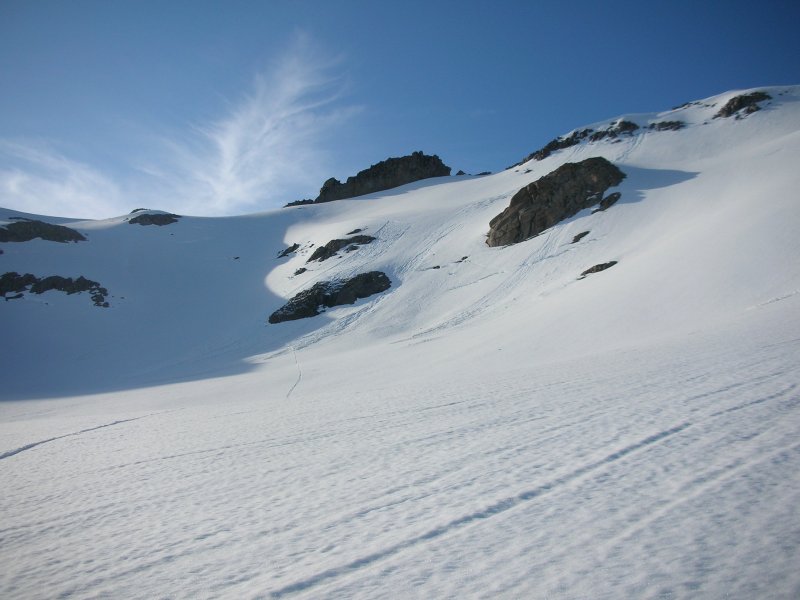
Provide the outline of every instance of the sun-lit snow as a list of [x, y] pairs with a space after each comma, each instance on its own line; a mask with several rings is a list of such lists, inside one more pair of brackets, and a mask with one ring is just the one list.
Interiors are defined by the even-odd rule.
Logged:
[[[800, 87], [774, 87], [762, 109], [741, 119], [712, 117], [736, 91], [661, 113], [626, 115], [590, 126], [602, 130], [622, 118], [641, 126], [633, 135], [573, 146], [491, 176], [437, 178], [350, 200], [229, 218], [184, 217], [167, 227], [130, 225], [123, 217], [102, 221], [43, 218], [78, 229], [89, 241], [67, 244], [43, 241], [2, 244], [2, 272], [88, 277], [108, 289], [110, 308], [94, 307], [86, 294], [48, 293], [2, 302], [0, 420], [0, 596], [12, 598], [99, 597], [249, 598], [256, 597], [796, 598], [800, 593], [800, 238]], [[504, 209], [515, 192], [557, 166], [603, 155], [625, 172], [620, 201], [605, 212], [584, 211], [524, 243], [493, 249], [484, 243], [490, 219]], [[313, 282], [381, 270], [393, 281], [389, 291], [311, 318], [268, 326], [267, 316]], [[314, 248], [359, 228], [377, 240], [323, 262], [307, 262]], [[684, 120], [680, 131], [651, 131], [649, 123]], [[617, 265], [579, 280], [586, 268], [611, 261]], [[301, 248], [286, 259], [275, 256], [294, 242]], [[0, 225], [19, 213], [1, 210]]]

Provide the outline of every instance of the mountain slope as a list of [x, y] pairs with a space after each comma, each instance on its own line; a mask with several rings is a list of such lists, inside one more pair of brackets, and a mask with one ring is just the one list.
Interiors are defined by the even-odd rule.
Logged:
[[[2, 244], [3, 272], [87, 277], [108, 289], [109, 308], [95, 307], [86, 294], [28, 293], [0, 305], [3, 332], [0, 471], [7, 493], [1, 505], [2, 596], [43, 597], [58, 595], [253, 597], [497, 596], [516, 597], [793, 597], [797, 595], [799, 452], [800, 257], [797, 160], [800, 155], [800, 87], [775, 87], [758, 110], [714, 118], [730, 100], [758, 90], [732, 92], [661, 113], [626, 115], [587, 127], [594, 131], [621, 131], [572, 144], [493, 176], [428, 179], [370, 196], [225, 219], [182, 218], [164, 227], [129, 224], [124, 217], [102, 221], [40, 218], [73, 228], [88, 240], [65, 244], [41, 240]], [[485, 242], [489, 222], [519, 189], [569, 162], [602, 155], [624, 172], [619, 201], [603, 212], [586, 209], [525, 242], [491, 249]], [[269, 325], [266, 318], [289, 298], [314, 283], [371, 271], [384, 271], [393, 283], [388, 291], [307, 319]], [[358, 230], [376, 240], [322, 261], [308, 261], [316, 248]], [[614, 267], [579, 278], [589, 267], [614, 261]], [[649, 125], [677, 121], [684, 126], [661, 131]], [[41, 218], [2, 210], [2, 225], [10, 217]]]

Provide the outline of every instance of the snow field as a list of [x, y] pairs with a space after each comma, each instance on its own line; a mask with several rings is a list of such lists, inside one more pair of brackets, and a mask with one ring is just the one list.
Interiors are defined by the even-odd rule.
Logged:
[[[4, 244], [3, 265], [20, 273], [83, 275], [109, 288], [111, 308], [95, 309], [84, 295], [45, 294], [2, 303], [0, 417], [0, 597], [318, 598], [322, 597], [793, 598], [800, 596], [800, 468], [800, 253], [796, 161], [800, 148], [799, 88], [768, 88], [775, 101], [743, 120], [711, 118], [734, 92], [666, 113], [625, 116], [641, 124], [680, 117], [687, 128], [574, 147], [489, 177], [436, 179], [357, 199], [225, 219], [184, 218], [166, 228], [130, 226], [122, 219], [62, 223], [88, 233], [89, 242]], [[569, 161], [604, 155], [627, 173], [620, 201], [604, 213], [582, 212], [533, 239], [504, 249], [484, 246], [488, 224], [519, 188]], [[390, 291], [310, 319], [268, 326], [265, 318], [288, 298], [317, 281], [381, 269], [393, 279]], [[360, 227], [377, 241], [321, 263], [305, 263], [314, 248]], [[612, 259], [620, 263], [578, 282], [581, 271]], [[277, 253], [294, 242], [302, 246], [295, 256], [276, 260]]]

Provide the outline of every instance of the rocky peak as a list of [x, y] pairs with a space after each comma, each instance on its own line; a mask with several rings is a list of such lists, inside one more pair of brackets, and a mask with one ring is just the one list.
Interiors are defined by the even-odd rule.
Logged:
[[[313, 203], [320, 203], [349, 198], [386, 190], [427, 178], [450, 175], [451, 168], [445, 165], [437, 155], [426, 155], [420, 150], [407, 156], [390, 158], [373, 165], [353, 176], [348, 177], [344, 184], [335, 178], [329, 178], [323, 185], [318, 196]], [[288, 206], [312, 203], [308, 201], [291, 202]]]

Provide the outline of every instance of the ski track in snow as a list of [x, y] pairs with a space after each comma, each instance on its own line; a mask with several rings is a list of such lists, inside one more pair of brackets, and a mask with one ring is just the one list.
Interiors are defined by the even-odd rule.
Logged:
[[69, 433], [30, 443], [24, 445], [9, 451], [0, 454], [0, 460], [6, 459], [41, 445], [49, 443], [58, 440], [70, 437], [78, 436], [82, 434], [106, 428], [129, 422], [136, 421], [140, 419], [150, 417], [155, 415], [145, 415], [145, 416], [128, 419], [117, 420], [112, 422], [80, 430], [76, 432]]
[[312, 587], [328, 579], [334, 578], [363, 567], [421, 543], [442, 536], [476, 521], [484, 520], [513, 509], [522, 503], [534, 500], [556, 488], [565, 485], [582, 476], [623, 458], [631, 453], [658, 442], [689, 427], [691, 423], [685, 423], [650, 436], [634, 444], [616, 451], [599, 461], [585, 465], [556, 480], [504, 499], [476, 512], [460, 517], [418, 536], [387, 548], [380, 552], [363, 557], [341, 567], [332, 569], [272, 592], [270, 597], [280, 597]]

